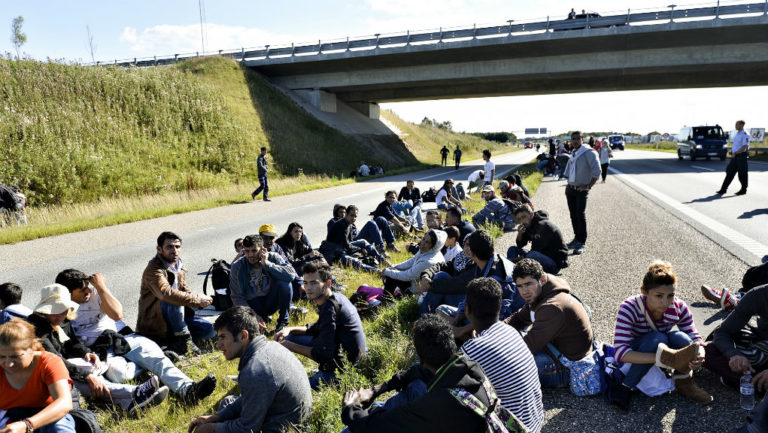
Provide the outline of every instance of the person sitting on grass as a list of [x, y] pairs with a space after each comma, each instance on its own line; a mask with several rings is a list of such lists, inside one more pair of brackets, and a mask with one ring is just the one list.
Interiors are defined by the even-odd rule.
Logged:
[[[530, 205], [524, 204], [514, 212], [518, 225], [517, 229], [516, 246], [511, 246], [507, 252], [507, 258], [514, 263], [524, 258], [529, 258], [539, 262], [548, 274], [558, 274], [560, 269], [568, 266], [568, 249], [559, 228], [550, 220], [547, 212], [542, 210], [534, 212]], [[531, 244], [530, 251], [523, 248], [530, 242]]]
[[499, 183], [499, 189], [501, 198], [519, 202], [523, 204], [528, 204], [532, 209], [533, 207], [529, 199], [521, 188], [514, 184], [510, 184], [507, 180], [504, 180]]
[[356, 228], [355, 223], [358, 213], [358, 208], [354, 205], [349, 205], [346, 209], [343, 217], [334, 222], [330, 228], [326, 239], [320, 246], [319, 250], [323, 255], [327, 263], [332, 264], [339, 262], [345, 266], [351, 266], [364, 271], [375, 273], [379, 272], [378, 268], [364, 263], [359, 258], [352, 256], [356, 254], [371, 256], [384, 263], [387, 263], [384, 255], [364, 239], [355, 239]]
[[106, 380], [102, 375], [106, 367], [95, 354], [79, 341], [72, 329], [70, 320], [76, 317], [77, 303], [71, 301], [68, 289], [60, 284], [52, 284], [41, 289], [41, 302], [33, 309], [34, 313], [25, 319], [35, 327], [35, 333], [46, 352], [60, 356], [64, 361], [65, 366], [77, 389], [85, 396], [113, 403], [124, 410], [131, 416], [137, 416], [139, 410], [161, 403], [168, 395], [169, 389], [159, 384], [158, 378], [154, 376], [140, 385], [117, 384]]
[[486, 203], [485, 207], [472, 216], [472, 222], [478, 229], [480, 225], [487, 224], [494, 224], [500, 227], [505, 231], [510, 231], [514, 229], [515, 225], [513, 212], [501, 198], [495, 195], [494, 188], [491, 184], [483, 186], [481, 194]]
[[444, 228], [440, 212], [436, 210], [430, 210], [426, 212], [426, 224], [429, 229], [434, 229], [443, 230]]
[[243, 244], [242, 246], [243, 238], [237, 238], [234, 242], [234, 248], [236, 252], [236, 255], [232, 261], [233, 262], [242, 257], [242, 252]]
[[457, 353], [456, 344], [449, 325], [439, 317], [429, 314], [422, 317], [415, 322], [412, 332], [415, 350], [421, 364], [426, 371], [425, 376], [428, 391], [419, 397], [398, 406], [385, 410], [376, 407], [365, 409], [376, 395], [369, 389], [348, 390], [343, 397], [342, 420], [352, 433], [453, 432], [485, 432], [488, 427], [485, 418], [469, 408], [456, 397], [454, 392], [461, 390], [470, 394], [486, 407], [490, 407], [492, 402], [483, 384], [487, 380], [479, 364]]
[[[382, 217], [378, 217], [366, 222], [360, 231], [352, 222], [351, 235], [354, 241], [364, 240], [375, 247], [383, 257], [390, 257], [384, 252], [388, 249], [399, 253], [399, 249], [395, 245], [395, 237], [387, 220]], [[334, 223], [341, 219], [345, 218], [348, 208], [340, 204], [334, 204], [333, 217], [327, 224], [327, 234], [329, 234]]]
[[452, 226], [457, 227], [460, 233], [459, 238], [459, 245], [463, 247], [464, 241], [468, 235], [476, 230], [475, 226], [471, 222], [467, 220], [462, 219], [462, 214], [460, 210], [456, 208], [453, 208], [446, 211], [446, 226]]
[[[650, 264], [642, 282], [641, 294], [625, 299], [619, 307], [614, 339], [616, 361], [633, 364], [621, 383], [612, 389], [613, 403], [625, 411], [631, 410], [632, 392], [643, 377], [654, 364], [660, 367], [676, 370], [675, 388], [678, 392], [694, 402], [701, 404], [709, 404], [713, 398], [710, 394], [696, 386], [693, 380], [692, 371], [699, 368], [705, 357], [704, 348], [699, 344], [703, 341], [694, 324], [693, 316], [685, 302], [675, 296], [677, 278], [669, 262], [658, 260]], [[679, 331], [671, 331], [676, 326]]]
[[317, 390], [321, 385], [335, 383], [337, 379], [336, 371], [342, 368], [343, 363], [341, 352], [346, 353], [346, 359], [353, 365], [367, 353], [366, 341], [361, 320], [356, 309], [345, 295], [338, 293], [334, 293], [331, 288], [331, 274], [329, 265], [321, 261], [314, 261], [304, 265], [303, 270], [305, 282], [304, 287], [308, 299], [318, 306], [318, 320], [312, 325], [296, 327], [286, 327], [275, 333], [274, 339], [290, 351], [307, 357], [318, 363], [319, 371], [310, 378], [309, 382], [313, 390]]
[[565, 280], [546, 273], [538, 261], [529, 258], [520, 260], [516, 265], [513, 274], [518, 291], [527, 304], [504, 321], [520, 333], [530, 326], [523, 338], [535, 360], [541, 385], [548, 388], [569, 386], [570, 372], [556, 359], [551, 358], [557, 355], [547, 346], [551, 344], [559, 353], [572, 361], [581, 360], [592, 353], [593, 334], [588, 313], [579, 300], [572, 296], [569, 284]]
[[0, 409], [5, 419], [2, 431], [12, 433], [38, 431], [44, 433], [75, 433], [75, 421], [69, 413], [74, 407], [70, 387], [71, 381], [63, 360], [55, 354], [44, 350], [31, 324], [19, 318], [14, 318], [0, 326]]
[[460, 232], [458, 228], [453, 226], [449, 226], [444, 230], [446, 234], [445, 249], [444, 258], [445, 262], [451, 262], [458, 254], [462, 252], [462, 248], [459, 244], [458, 240], [460, 236]]
[[239, 359], [237, 381], [240, 391], [240, 396], [228, 396], [223, 399], [216, 414], [199, 416], [189, 424], [188, 432], [193, 433], [280, 432], [292, 426], [298, 425], [309, 416], [312, 408], [312, 395], [305, 371], [298, 359], [278, 343], [266, 340], [259, 330], [259, 319], [249, 307], [236, 306], [224, 311], [213, 324], [218, 336], [216, 346], [228, 361]]
[[540, 432], [544, 419], [541, 388], [534, 358], [518, 332], [498, 320], [502, 300], [501, 285], [493, 278], [478, 278], [471, 281], [467, 287], [465, 314], [473, 330], [472, 337], [461, 346], [460, 352], [479, 364], [495, 389], [502, 405], [512, 412], [532, 432]]
[[[467, 284], [474, 278], [474, 263], [470, 257], [469, 245], [465, 243], [465, 248], [450, 261], [433, 265], [421, 273], [419, 291], [422, 296], [419, 308], [419, 315], [435, 312], [439, 306], [444, 305], [457, 308], [465, 298]], [[451, 229], [456, 227], [447, 227], [446, 234]]]
[[411, 201], [411, 203], [414, 208], [421, 207], [423, 203], [419, 189], [415, 187], [414, 181], [410, 179], [406, 181], [406, 186], [402, 187], [397, 197], [397, 201]]
[[396, 193], [393, 189], [385, 193], [385, 200], [380, 203], [379, 204], [372, 214], [374, 218], [382, 217], [390, 224], [399, 230], [400, 233], [409, 233], [409, 227], [407, 227], [410, 223], [408, 219], [398, 216], [391, 205], [396, 201]]
[[258, 234], [261, 236], [264, 244], [264, 248], [269, 252], [278, 254], [285, 262], [289, 261], [285, 253], [280, 245], [275, 242], [277, 235], [276, 229], [274, 225], [270, 224], [265, 224], [260, 226]]
[[303, 230], [303, 226], [297, 222], [293, 222], [289, 224], [285, 234], [276, 240], [275, 244], [280, 247], [284, 254], [286, 261], [291, 264], [297, 276], [291, 281], [292, 289], [292, 301], [298, 301], [303, 295], [301, 288], [303, 284], [301, 269], [304, 263], [321, 258], [323, 256], [316, 250], [312, 249], [310, 242]]
[[390, 267], [384, 269], [380, 272], [384, 282], [384, 290], [389, 293], [396, 296], [398, 288], [400, 291], [409, 290], [411, 294], [418, 292], [418, 282], [421, 272], [436, 264], [445, 262], [443, 254], [440, 252], [445, 242], [447, 234], [441, 230], [434, 230], [430, 229], [424, 235], [419, 245], [419, 250], [412, 258]]
[[77, 317], [71, 321], [73, 332], [84, 345], [99, 356], [101, 362], [106, 363], [108, 367], [104, 375], [108, 380], [117, 383], [123, 383], [136, 378], [145, 370], [152, 373], [173, 392], [179, 395], [182, 400], [189, 404], [195, 404], [212, 393], [216, 386], [216, 377], [210, 374], [198, 382], [193, 381], [174, 365], [154, 341], [134, 333], [123, 321], [123, 308], [120, 302], [107, 287], [106, 280], [102, 274], [87, 275], [81, 271], [74, 269], [66, 269], [58, 274], [55, 281], [68, 289], [72, 301], [78, 304]]
[[194, 314], [194, 308], [204, 309], [212, 303], [212, 297], [198, 294], [193, 294], [186, 281], [186, 272], [180, 255], [182, 240], [176, 233], [166, 231], [160, 234], [157, 240], [156, 255], [147, 265], [142, 275], [136, 332], [153, 340], [159, 344], [180, 355], [186, 354], [190, 345], [205, 348], [211, 345], [210, 341], [215, 335], [212, 324]]
[[437, 208], [441, 210], [446, 210], [454, 207], [458, 207], [462, 212], [462, 213], [466, 213], [462, 206], [460, 201], [452, 195], [452, 189], [454, 183], [452, 179], [446, 179], [443, 185], [438, 192], [435, 200]]
[[14, 318], [25, 318], [32, 314], [32, 310], [21, 304], [21, 300], [23, 292], [20, 286], [14, 283], [8, 282], [0, 285], [0, 324], [4, 323]]
[[296, 274], [292, 266], [283, 260], [279, 254], [267, 251], [263, 239], [260, 235], [247, 235], [243, 241], [243, 248], [244, 256], [232, 264], [230, 275], [230, 292], [233, 304], [237, 306], [250, 306], [262, 319], [266, 319], [278, 312], [276, 331], [289, 324], [289, 317], [292, 295], [291, 281], [296, 278]]

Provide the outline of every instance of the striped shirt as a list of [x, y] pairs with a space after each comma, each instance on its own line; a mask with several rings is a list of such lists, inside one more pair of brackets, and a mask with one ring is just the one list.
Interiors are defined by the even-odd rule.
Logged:
[[541, 430], [544, 418], [541, 387], [538, 377], [538, 371], [533, 357], [519, 333], [513, 328], [501, 322], [497, 323], [480, 333], [476, 338], [468, 340], [460, 349], [465, 355], [479, 364], [493, 386], [503, 406], [512, 412], [530, 431], [535, 433]]
[[[653, 331], [647, 321], [643, 310], [643, 306], [647, 311], [647, 306], [644, 295], [638, 295], [625, 299], [619, 307], [614, 337], [615, 357], [617, 361], [621, 361], [624, 355], [631, 350], [630, 344], [635, 338]], [[665, 312], [661, 320], [654, 320], [649, 310], [649, 316], [653, 321], [658, 331], [662, 333], [669, 333], [675, 325], [680, 332], [687, 334], [693, 342], [701, 342], [702, 339], [695, 326], [693, 316], [685, 302], [675, 296], [673, 303]]]

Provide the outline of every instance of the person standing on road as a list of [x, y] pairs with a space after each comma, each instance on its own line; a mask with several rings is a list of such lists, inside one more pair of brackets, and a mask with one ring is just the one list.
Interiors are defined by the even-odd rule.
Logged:
[[441, 166], [446, 166], [447, 164], [447, 156], [449, 152], [449, 149], [445, 146], [444, 145], [440, 151], [441, 157]]
[[585, 245], [587, 238], [586, 205], [589, 192], [600, 176], [601, 172], [597, 154], [593, 149], [583, 146], [581, 133], [575, 130], [572, 135], [573, 153], [564, 170], [564, 175], [567, 179], [567, 186], [565, 192], [575, 238], [567, 246], [574, 249], [573, 254], [582, 254], [585, 250]]
[[748, 181], [748, 167], [747, 163], [749, 150], [749, 135], [743, 130], [745, 123], [743, 120], [738, 120], [735, 125], [737, 133], [734, 138], [731, 152], [733, 156], [726, 169], [726, 176], [720, 189], [715, 193], [722, 195], [726, 193], [727, 189], [737, 172], [741, 188], [735, 195], [745, 195], [747, 191]]
[[491, 151], [487, 149], [482, 152], [484, 162], [485, 160], [484, 169], [484, 185], [492, 185], [495, 177], [495, 164], [491, 160]]
[[268, 199], [268, 180], [267, 176], [268, 170], [268, 162], [266, 158], [267, 148], [265, 147], [261, 147], [261, 152], [257, 159], [257, 172], [259, 184], [258, 188], [252, 192], [252, 199], [255, 200], [257, 195], [263, 191], [263, 201], [272, 201]]
[[608, 167], [610, 163], [610, 159], [612, 158], [612, 152], [609, 144], [606, 138], [605, 142], [600, 145], [598, 152], [600, 160], [601, 171], [602, 177], [602, 183], [605, 183]]
[[459, 147], [458, 144], [453, 154], [454, 156], [455, 165], [455, 169], [458, 170], [459, 169], [462, 152]]

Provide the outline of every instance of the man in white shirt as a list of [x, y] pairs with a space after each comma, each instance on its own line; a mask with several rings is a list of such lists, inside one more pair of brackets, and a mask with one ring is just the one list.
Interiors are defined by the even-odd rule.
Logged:
[[493, 181], [495, 177], [495, 164], [490, 160], [491, 156], [491, 151], [487, 149], [482, 152], [485, 163], [484, 168], [484, 185], [492, 185]]
[[726, 193], [727, 189], [737, 172], [739, 181], [741, 185], [741, 189], [734, 194], [737, 195], [745, 195], [747, 190], [748, 182], [748, 167], [747, 163], [749, 150], [749, 135], [744, 130], [745, 121], [739, 119], [735, 125], [737, 132], [734, 138], [731, 152], [733, 156], [726, 169], [726, 176], [720, 189], [715, 193], [722, 195]]
[[363, 177], [366, 177], [370, 175], [370, 171], [369, 167], [364, 163], [366, 162], [362, 162], [361, 165], [358, 170], [358, 174]]
[[479, 192], [483, 185], [485, 174], [483, 170], [474, 170], [468, 177], [468, 185], [467, 194], [471, 194], [473, 188], [477, 188], [475, 189]]

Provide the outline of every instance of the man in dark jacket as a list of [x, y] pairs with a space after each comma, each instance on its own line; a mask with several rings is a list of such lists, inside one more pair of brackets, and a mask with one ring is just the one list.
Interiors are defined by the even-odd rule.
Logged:
[[398, 201], [407, 200], [411, 200], [414, 207], [421, 206], [422, 204], [421, 194], [418, 188], [415, 187], [414, 181], [409, 179], [406, 184], [401, 190], [397, 198]]
[[460, 235], [458, 240], [460, 246], [464, 247], [464, 240], [468, 235], [476, 230], [470, 221], [462, 219], [462, 214], [460, 209], [454, 208], [450, 208], [446, 213], [446, 226], [454, 226], [459, 229]]
[[466, 247], [451, 262], [435, 264], [420, 274], [420, 291], [424, 296], [418, 310], [420, 315], [434, 312], [441, 304], [456, 307], [465, 299], [467, 284], [474, 278], [475, 266]]
[[441, 164], [442, 166], [446, 166], [447, 164], [447, 157], [449, 153], [449, 149], [445, 146], [444, 145], [440, 151], [441, 157]]
[[336, 372], [344, 364], [341, 355], [342, 351], [346, 353], [346, 359], [353, 365], [367, 352], [366, 342], [361, 320], [356, 309], [345, 295], [331, 291], [331, 273], [328, 265], [320, 260], [306, 263], [302, 268], [307, 298], [318, 306], [318, 321], [311, 325], [284, 328], [275, 334], [275, 340], [291, 351], [312, 359], [318, 363], [319, 371], [309, 379], [312, 389], [316, 389], [322, 384], [333, 383], [336, 379]]
[[409, 221], [405, 218], [398, 216], [391, 205], [396, 201], [396, 195], [394, 190], [390, 190], [385, 193], [385, 200], [381, 202], [373, 212], [373, 218], [383, 217], [388, 223], [398, 227], [401, 233], [407, 233], [409, 229], [404, 226], [409, 224]]
[[261, 147], [260, 154], [257, 159], [257, 174], [259, 183], [259, 187], [251, 193], [252, 199], [255, 200], [257, 195], [263, 191], [263, 201], [272, 201], [268, 199], [268, 190], [269, 192], [267, 175], [268, 171], [268, 162], [266, 158], [267, 151], [267, 147]]
[[546, 348], [550, 343], [570, 361], [580, 360], [591, 353], [593, 335], [588, 314], [581, 302], [572, 295], [569, 284], [564, 280], [546, 273], [537, 261], [527, 258], [519, 261], [515, 267], [513, 274], [518, 291], [526, 303], [522, 308], [504, 321], [520, 332], [531, 326], [523, 339], [533, 355], [539, 372], [539, 378], [543, 387], [557, 387], [569, 385], [570, 372], [551, 356], [557, 356]]
[[[518, 223], [518, 232], [516, 240], [517, 246], [510, 247], [507, 253], [507, 258], [514, 263], [524, 258], [529, 258], [538, 261], [547, 273], [554, 274], [559, 273], [560, 269], [568, 266], [568, 249], [559, 228], [549, 219], [547, 211], [539, 210], [534, 213], [531, 207], [526, 204], [518, 208], [515, 213], [515, 217]], [[531, 245], [530, 251], [523, 249], [530, 242]]]
[[364, 239], [359, 239], [355, 240], [355, 223], [357, 219], [358, 209], [354, 204], [347, 207], [343, 218], [340, 218], [330, 225], [326, 239], [321, 245], [319, 250], [326, 260], [329, 265], [339, 261], [346, 266], [353, 266], [359, 269], [371, 272], [378, 272], [378, 269], [372, 266], [366, 265], [352, 255], [358, 252], [375, 257], [380, 261], [385, 262], [385, 257], [371, 244]]
[[430, 314], [422, 317], [413, 326], [414, 347], [422, 366], [433, 375], [428, 382], [428, 392], [414, 400], [393, 408], [385, 410], [378, 408], [364, 409], [376, 395], [369, 389], [353, 390], [346, 392], [343, 400], [342, 419], [352, 433], [415, 432], [448, 432], [481, 433], [486, 431], [487, 425], [483, 418], [462, 404], [449, 391], [458, 388], [467, 391], [488, 407], [490, 400], [482, 385], [485, 377], [479, 365], [473, 361], [456, 354], [457, 348], [449, 325], [437, 316]]

